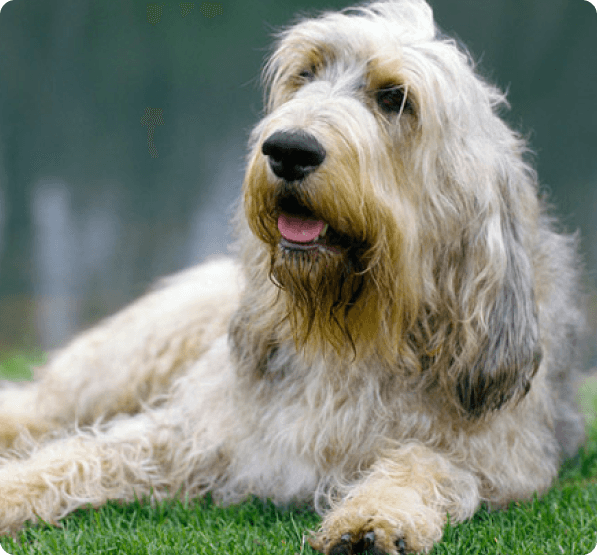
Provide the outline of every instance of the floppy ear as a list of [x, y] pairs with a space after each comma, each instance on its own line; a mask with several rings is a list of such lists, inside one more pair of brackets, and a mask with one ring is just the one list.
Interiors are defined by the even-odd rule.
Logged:
[[519, 158], [494, 187], [499, 200], [492, 214], [477, 218], [478, 224], [464, 234], [462, 248], [463, 257], [456, 273], [460, 279], [456, 297], [458, 322], [455, 326], [456, 352], [450, 371], [452, 388], [458, 402], [470, 417], [476, 418], [489, 411], [498, 409], [510, 400], [517, 401], [524, 397], [531, 387], [531, 381], [538, 369], [542, 357], [539, 324], [534, 292], [534, 275], [531, 247], [540, 224], [539, 209], [532, 173]]
[[530, 264], [524, 249], [517, 242], [512, 230], [504, 232], [504, 241], [507, 251], [507, 266], [501, 287], [498, 291], [493, 302], [486, 307], [486, 313], [482, 316], [486, 323], [478, 330], [476, 355], [467, 366], [460, 369], [455, 385], [455, 392], [460, 403], [470, 416], [477, 417], [488, 411], [498, 409], [510, 399], [520, 400], [529, 391], [532, 379], [538, 369], [542, 356], [539, 340], [539, 326], [534, 297]]

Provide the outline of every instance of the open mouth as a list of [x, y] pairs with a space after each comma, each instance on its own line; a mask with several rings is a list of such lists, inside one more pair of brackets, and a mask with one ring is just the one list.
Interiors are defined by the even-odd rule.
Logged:
[[278, 217], [278, 228], [282, 236], [281, 241], [283, 246], [290, 248], [295, 248], [303, 250], [309, 250], [316, 249], [322, 242], [329, 227], [329, 225], [322, 220], [307, 218], [296, 216], [282, 212]]
[[279, 204], [280, 210], [278, 216], [277, 225], [281, 235], [280, 243], [284, 248], [303, 251], [316, 250], [322, 248], [337, 251], [341, 245], [338, 236], [325, 220], [320, 219], [312, 212], [293, 198], [283, 198]]

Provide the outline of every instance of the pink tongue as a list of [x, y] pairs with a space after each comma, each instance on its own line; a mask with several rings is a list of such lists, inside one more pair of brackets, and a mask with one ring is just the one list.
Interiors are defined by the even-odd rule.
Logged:
[[320, 234], [325, 224], [322, 220], [307, 219], [282, 213], [278, 216], [278, 228], [283, 238], [289, 241], [299, 243], [304, 243], [314, 241]]

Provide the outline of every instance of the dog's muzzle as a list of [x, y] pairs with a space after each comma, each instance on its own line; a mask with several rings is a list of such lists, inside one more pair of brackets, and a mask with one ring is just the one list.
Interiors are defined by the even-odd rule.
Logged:
[[286, 249], [305, 251], [313, 251], [322, 248], [336, 250], [325, 240], [329, 225], [301, 202], [300, 182], [322, 164], [326, 156], [326, 151], [319, 141], [312, 135], [303, 131], [276, 131], [265, 140], [262, 146], [262, 153], [267, 156], [269, 165], [273, 173], [288, 185], [278, 198], [277, 225], [281, 235], [280, 245]]

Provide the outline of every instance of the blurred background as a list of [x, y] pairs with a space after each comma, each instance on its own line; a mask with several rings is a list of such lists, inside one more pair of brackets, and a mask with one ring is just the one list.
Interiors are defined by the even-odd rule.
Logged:
[[[137, 0], [10, 0], [0, 11], [0, 353], [51, 348], [141, 294], [157, 278], [227, 250], [231, 205], [239, 195], [248, 132], [261, 116], [261, 97], [258, 76], [275, 28], [290, 22], [294, 15], [347, 6], [346, 1], [282, 0], [148, 3]], [[484, 76], [510, 92], [509, 122], [527, 136], [536, 154], [542, 190], [548, 193], [565, 231], [581, 230], [589, 291], [595, 291], [597, 271], [597, 11], [585, 0], [431, 0], [439, 26], [468, 46]], [[596, 345], [597, 298], [594, 292], [587, 302]]]

